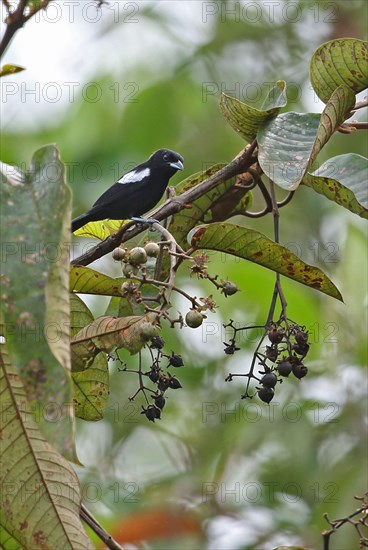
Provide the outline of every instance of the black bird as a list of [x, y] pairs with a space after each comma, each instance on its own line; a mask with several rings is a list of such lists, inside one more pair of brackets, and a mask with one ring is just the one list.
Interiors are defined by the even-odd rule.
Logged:
[[179, 170], [184, 169], [183, 157], [176, 152], [166, 149], [160, 149], [151, 155], [148, 160], [125, 174], [99, 197], [92, 208], [72, 221], [72, 233], [89, 222], [102, 220], [107, 218], [115, 220], [138, 218], [143, 221], [147, 221], [139, 217], [154, 207], [161, 198], [172, 176]]

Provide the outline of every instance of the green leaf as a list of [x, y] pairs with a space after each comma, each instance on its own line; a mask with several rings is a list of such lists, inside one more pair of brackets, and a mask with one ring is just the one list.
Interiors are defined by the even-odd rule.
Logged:
[[[12, 549], [17, 548], [53, 548], [86, 549], [93, 548], [92, 543], [83, 528], [79, 516], [81, 497], [79, 483], [75, 472], [65, 459], [48, 443], [41, 433], [28, 404], [27, 396], [21, 380], [8, 352], [7, 345], [3, 343], [0, 347], [0, 391], [2, 407], [0, 418], [0, 484], [2, 488], [0, 499], [0, 543], [2, 548]], [[7, 338], [6, 328], [1, 326], [1, 334]]]
[[121, 227], [121, 226], [129, 220], [115, 220], [105, 219], [105, 220], [87, 223], [87, 224], [74, 232], [74, 235], [84, 237], [91, 238], [96, 238], [102, 241], [113, 234], [117, 232]]
[[[1, 167], [1, 233], [4, 245], [2, 288], [2, 309], [7, 327], [9, 353], [25, 387], [30, 406], [40, 411], [40, 428], [46, 438], [68, 457], [75, 461], [73, 414], [71, 400], [69, 323], [69, 254], [71, 195], [65, 180], [64, 167], [55, 146], [49, 145], [38, 150], [34, 155], [27, 173], [4, 164]], [[45, 412], [50, 401], [60, 408], [59, 415], [53, 414], [50, 420]]]
[[[102, 352], [92, 355], [90, 366], [86, 368], [85, 362], [80, 360], [77, 354], [72, 353], [73, 360], [72, 380], [73, 378], [73, 400], [76, 416], [85, 420], [92, 421], [96, 421], [102, 419], [109, 395], [110, 387], [108, 365], [106, 354]], [[71, 333], [73, 337], [84, 327], [94, 321], [93, 316], [89, 309], [78, 295], [71, 295]]]
[[265, 122], [259, 129], [257, 137], [259, 148], [258, 160], [265, 174], [275, 183], [284, 189], [295, 190], [299, 185], [308, 169], [336, 129], [344, 121], [346, 112], [354, 105], [355, 97], [353, 91], [343, 85], [335, 90], [321, 115], [314, 113], [303, 114], [292, 112], [281, 114], [274, 118]]
[[263, 105], [261, 111], [244, 103], [235, 98], [222, 93], [219, 106], [222, 114], [233, 128], [246, 140], [250, 142], [255, 139], [259, 126], [266, 119], [273, 115], [277, 114], [287, 103], [286, 92], [286, 83], [279, 80], [269, 93]]
[[[225, 213], [225, 218], [230, 214], [228, 204], [229, 194], [236, 182], [236, 178], [232, 178], [220, 184], [216, 187], [201, 197], [173, 216], [169, 229], [178, 244], [183, 248], [187, 248], [187, 233], [200, 222], [204, 222], [208, 223], [217, 217], [221, 213]], [[204, 171], [192, 175], [181, 182], [176, 187], [176, 192], [178, 195], [194, 187], [224, 167], [225, 163], [220, 163], [210, 167]], [[164, 280], [168, 274], [169, 266], [169, 259], [164, 255], [160, 273], [160, 280]], [[236, 197], [236, 201], [230, 204], [230, 210], [236, 208], [238, 202], [243, 198], [248, 197], [249, 203], [251, 203], [251, 194], [245, 190]]]
[[287, 85], [284, 80], [277, 81], [275, 86], [272, 87], [264, 101], [262, 105], [261, 111], [268, 111], [272, 109], [281, 109], [287, 105]]
[[74, 389], [73, 402], [76, 416], [87, 421], [97, 421], [102, 419], [107, 403], [110, 391], [109, 388], [109, 382], [108, 361], [105, 353], [101, 352], [96, 355], [90, 367], [84, 370], [73, 372], [72, 376], [74, 384], [73, 391]]
[[366, 179], [368, 171], [368, 159], [362, 156], [353, 153], [349, 153], [334, 157], [322, 164], [319, 169], [312, 173], [307, 173], [304, 177], [302, 183], [310, 187], [327, 198], [344, 207], [363, 218], [368, 218], [368, 200], [366, 183]]
[[[227, 218], [237, 209], [239, 202], [245, 199], [247, 204], [251, 206], [251, 194], [244, 189], [240, 189], [238, 194], [234, 194], [235, 200], [233, 200], [231, 193], [237, 179], [234, 177], [219, 185], [192, 203], [186, 208], [174, 215], [170, 227], [170, 231], [174, 236], [180, 246], [184, 247], [188, 244], [186, 239], [188, 232], [200, 222], [210, 223], [224, 217]], [[197, 173], [187, 178], [178, 185], [176, 189], [178, 194], [194, 187], [223, 168], [226, 164], [216, 164], [205, 171]], [[241, 206], [244, 207], [244, 202]]]
[[0, 70], [0, 77], [1, 77], [17, 73], [22, 71], [26, 69], [25, 68], [17, 65], [9, 64], [5, 64]]
[[113, 296], [121, 296], [121, 283], [115, 279], [90, 268], [82, 266], [72, 266], [70, 274], [70, 292], [76, 292], [90, 294]]
[[313, 88], [320, 99], [326, 103], [330, 98], [337, 87], [343, 85], [349, 87], [355, 94], [365, 89], [368, 85], [368, 73], [367, 69], [368, 49], [368, 43], [364, 41], [353, 38], [342, 38], [329, 41], [323, 44], [316, 50], [311, 59], [310, 64], [310, 78]]
[[127, 349], [132, 355], [138, 352], [153, 336], [158, 334], [157, 321], [157, 314], [150, 313], [144, 316], [135, 316], [120, 318], [106, 316], [100, 317], [94, 320], [77, 333], [73, 338], [71, 343], [73, 356], [78, 369], [89, 368], [97, 354], [101, 352], [110, 353], [116, 349], [123, 348]]
[[302, 261], [291, 251], [268, 238], [258, 231], [227, 223], [217, 223], [196, 228], [191, 238], [191, 245], [198, 249], [209, 249], [227, 253], [251, 261], [269, 269], [277, 272], [300, 283], [320, 291], [341, 301], [341, 294], [329, 278], [317, 267], [312, 266]]

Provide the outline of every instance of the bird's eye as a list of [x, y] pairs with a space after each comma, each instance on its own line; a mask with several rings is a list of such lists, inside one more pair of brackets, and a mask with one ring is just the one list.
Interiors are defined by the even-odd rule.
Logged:
[[164, 161], [168, 161], [169, 160], [169, 156], [167, 153], [163, 155], [163, 159]]

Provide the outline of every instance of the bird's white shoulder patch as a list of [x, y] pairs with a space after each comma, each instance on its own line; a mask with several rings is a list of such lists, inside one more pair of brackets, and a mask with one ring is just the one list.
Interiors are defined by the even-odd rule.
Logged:
[[133, 170], [129, 172], [120, 178], [117, 182], [122, 184], [138, 182], [147, 177], [150, 175], [150, 168], [146, 167], [146, 168], [139, 170]]

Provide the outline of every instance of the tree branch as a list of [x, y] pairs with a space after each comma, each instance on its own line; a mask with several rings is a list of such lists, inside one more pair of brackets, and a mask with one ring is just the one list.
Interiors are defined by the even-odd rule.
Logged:
[[25, 21], [24, 13], [27, 4], [27, 0], [20, 0], [15, 11], [13, 13], [9, 13], [8, 17], [6, 19], [7, 26], [4, 34], [0, 44], [0, 58], [1, 58], [11, 41], [14, 35], [23, 25]]
[[98, 522], [82, 503], [80, 511], [80, 517], [96, 534], [106, 545], [110, 550], [124, 550], [123, 547], [118, 544], [101, 526]]
[[[226, 166], [193, 188], [186, 191], [180, 195], [172, 198], [167, 201], [160, 207], [149, 215], [160, 221], [186, 208], [189, 203], [193, 202], [217, 186], [238, 174], [245, 172], [255, 161], [253, 154], [257, 144], [254, 140], [252, 144], [248, 145], [243, 152]], [[71, 265], [81, 265], [86, 266], [110, 252], [116, 247], [144, 231], [144, 228], [134, 222], [128, 222], [116, 233], [94, 247], [86, 253], [73, 260]]]

